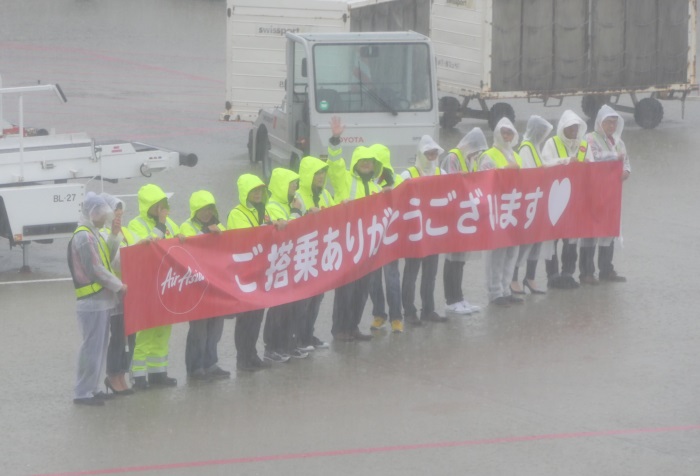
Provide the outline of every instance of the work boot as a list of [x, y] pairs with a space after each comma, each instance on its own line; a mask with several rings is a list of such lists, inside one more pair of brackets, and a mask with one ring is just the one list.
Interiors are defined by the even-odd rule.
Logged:
[[147, 390], [150, 386], [146, 377], [144, 376], [136, 376], [138, 377], [134, 377], [134, 383], [132, 387], [134, 390], [138, 391]]
[[157, 373], [153, 373], [149, 374], [148, 378], [148, 382], [150, 386], [172, 387], [177, 385], [177, 379], [170, 377], [168, 377], [167, 372], [161, 372]]
[[378, 330], [384, 327], [386, 320], [387, 319], [379, 316], [375, 316], [371, 325], [370, 329], [373, 330]]

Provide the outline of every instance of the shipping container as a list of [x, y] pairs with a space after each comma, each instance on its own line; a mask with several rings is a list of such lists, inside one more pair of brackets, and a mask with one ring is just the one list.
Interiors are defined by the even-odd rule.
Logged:
[[[441, 99], [443, 125], [452, 126], [463, 116], [488, 118], [492, 126], [503, 116], [514, 117], [512, 106], [502, 101], [488, 108], [486, 100], [526, 98], [557, 105], [563, 97], [581, 95], [584, 113], [594, 116], [602, 103], [611, 102], [620, 110], [634, 112], [637, 123], [646, 128], [655, 127], [664, 115], [659, 99], [677, 98], [684, 100], [689, 92], [697, 89], [695, 70], [696, 0], [433, 0], [431, 16], [431, 33], [438, 64], [438, 91], [452, 95]], [[622, 94], [630, 94], [635, 107], [624, 107], [616, 101]], [[478, 101], [480, 109], [469, 108], [470, 100]], [[647, 94], [648, 98], [638, 99], [638, 94]]]

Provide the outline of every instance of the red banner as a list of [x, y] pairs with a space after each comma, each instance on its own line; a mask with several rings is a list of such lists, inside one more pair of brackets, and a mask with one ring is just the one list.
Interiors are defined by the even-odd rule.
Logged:
[[151, 327], [265, 308], [310, 297], [346, 284], [398, 258], [427, 256], [438, 253], [485, 250], [562, 238], [613, 236], [619, 235], [621, 200], [621, 161], [598, 163], [577, 163], [566, 166], [519, 170], [497, 170], [411, 179], [393, 190], [343, 204], [291, 221], [283, 231], [270, 226], [227, 231], [219, 235], [202, 235], [188, 238], [183, 244], [176, 238], [122, 249], [122, 274], [129, 287], [125, 302], [126, 333], [130, 333]]

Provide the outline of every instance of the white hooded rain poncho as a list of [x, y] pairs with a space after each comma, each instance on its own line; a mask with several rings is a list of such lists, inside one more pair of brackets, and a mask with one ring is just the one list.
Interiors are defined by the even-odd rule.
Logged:
[[536, 159], [531, 150], [525, 143], [530, 143], [534, 146], [535, 152], [541, 161], [541, 155], [542, 145], [553, 129], [553, 125], [539, 115], [533, 115], [528, 120], [525, 133], [523, 139], [523, 144], [520, 145], [519, 154], [522, 160], [522, 168], [534, 168], [539, 166]]
[[[493, 148], [498, 149], [505, 157], [509, 164], [517, 164], [516, 155], [514, 148], [519, 142], [519, 136], [517, 131], [512, 123], [508, 118], [504, 117], [497, 124], [494, 130], [493, 137]], [[489, 149], [480, 157], [478, 170], [488, 170], [497, 168], [496, 162], [489, 154]], [[513, 132], [513, 138], [507, 143], [503, 137], [502, 132], [505, 128]]]
[[[416, 155], [415, 167], [421, 176], [430, 176], [439, 174], [439, 170], [438, 160], [432, 161], [428, 160], [425, 153], [436, 149], [439, 157], [444, 151], [430, 135], [423, 135], [419, 141], [418, 148]], [[411, 175], [409, 171], [405, 171], [400, 175], [404, 179], [410, 179]]]
[[[553, 137], [546, 141], [542, 151], [542, 159], [545, 166], [562, 165], [568, 164], [571, 158], [577, 156], [579, 152], [579, 148], [587, 130], [587, 126], [584, 120], [571, 110], [565, 110], [557, 124], [557, 135], [561, 140], [567, 152], [567, 157], [560, 157]], [[564, 132], [565, 129], [574, 125], [578, 125], [577, 134], [575, 138], [571, 139], [567, 138]]]
[[[479, 155], [489, 148], [486, 138], [480, 127], [474, 127], [462, 138], [455, 148], [459, 150], [462, 154], [469, 172], [475, 169], [473, 167], [474, 162], [478, 159]], [[459, 160], [455, 153], [450, 152], [443, 161], [442, 168], [448, 173], [457, 173], [463, 171]]]

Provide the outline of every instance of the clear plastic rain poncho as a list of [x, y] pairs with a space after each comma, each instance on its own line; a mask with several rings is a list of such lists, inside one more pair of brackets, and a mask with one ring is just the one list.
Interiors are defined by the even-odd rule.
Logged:
[[[571, 110], [565, 110], [557, 124], [557, 136], [562, 140], [567, 152], [567, 157], [559, 158], [557, 150], [553, 137], [547, 140], [542, 150], [542, 159], [545, 166], [558, 165], [563, 165], [568, 163], [570, 158], [577, 156], [581, 142], [586, 134], [587, 126], [586, 122], [574, 112]], [[577, 134], [575, 138], [571, 139], [566, 137], [564, 130], [572, 125], [578, 125]]]
[[[533, 144], [537, 153], [541, 160], [542, 152], [542, 145], [553, 129], [553, 125], [539, 115], [534, 115], [529, 118], [526, 126], [526, 130], [524, 134], [523, 141], [528, 141]], [[536, 161], [528, 147], [523, 147], [519, 153], [523, 163], [522, 168], [533, 168], [537, 167]]]
[[[459, 142], [456, 147], [462, 153], [469, 171], [472, 170], [471, 162], [478, 159], [478, 155], [470, 160], [469, 155], [480, 153], [488, 149], [488, 145], [487, 140], [481, 128], [475, 126]], [[442, 167], [447, 173], [456, 173], [462, 171], [459, 159], [453, 154], [448, 154], [443, 162]]]
[[[519, 142], [519, 135], [513, 124], [507, 117], [503, 117], [497, 124], [494, 130], [493, 137], [493, 146], [502, 152], [509, 163], [515, 164], [516, 162], [514, 155], [514, 148]], [[479, 170], [487, 170], [497, 168], [492, 158], [486, 155], [482, 155], [479, 164]], [[513, 133], [513, 138], [507, 143], [503, 137], [502, 132], [505, 129], [510, 129]]]
[[[117, 304], [117, 298], [116, 294], [122, 287], [121, 281], [104, 266], [100, 257], [98, 246], [99, 231], [95, 225], [95, 221], [104, 217], [107, 221], [111, 221], [112, 211], [104, 199], [92, 192], [88, 192], [85, 196], [82, 208], [82, 214], [79, 221], [79, 225], [88, 227], [91, 232], [80, 232], [74, 235], [69, 244], [71, 248], [69, 255], [71, 262], [71, 270], [74, 279], [83, 286], [95, 281], [104, 287], [101, 291], [86, 298], [77, 300], [77, 311], [82, 312], [102, 311], [114, 308]], [[110, 259], [114, 257], [116, 247], [110, 250]]]
[[444, 153], [444, 149], [438, 145], [436, 141], [430, 135], [423, 135], [419, 141], [415, 164], [416, 167], [422, 176], [426, 176], [435, 175], [438, 166], [438, 161], [429, 161], [426, 156], [425, 153], [432, 150], [438, 150], [438, 157]]

